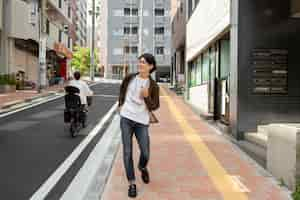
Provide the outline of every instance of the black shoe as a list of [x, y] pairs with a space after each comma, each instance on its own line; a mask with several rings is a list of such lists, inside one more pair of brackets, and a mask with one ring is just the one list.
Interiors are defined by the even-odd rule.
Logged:
[[141, 176], [144, 183], [147, 184], [150, 182], [149, 173], [147, 169], [148, 168], [143, 168], [145, 169], [141, 169]]
[[129, 187], [128, 192], [128, 196], [132, 198], [135, 198], [137, 195], [136, 185], [135, 184], [131, 184]]

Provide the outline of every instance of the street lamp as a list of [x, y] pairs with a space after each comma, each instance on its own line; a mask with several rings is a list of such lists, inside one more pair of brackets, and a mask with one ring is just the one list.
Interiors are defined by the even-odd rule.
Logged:
[[89, 10], [89, 13], [92, 17], [92, 43], [91, 56], [91, 60], [90, 75], [91, 81], [94, 81], [95, 62], [95, 58], [94, 60], [95, 54], [94, 56], [95, 48], [95, 18], [97, 18], [100, 14], [100, 7], [95, 5], [95, 0], [92, 0], [92, 10]]

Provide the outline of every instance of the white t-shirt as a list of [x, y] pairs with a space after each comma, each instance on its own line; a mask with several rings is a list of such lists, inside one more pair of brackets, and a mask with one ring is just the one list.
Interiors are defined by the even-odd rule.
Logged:
[[149, 112], [144, 101], [144, 98], [140, 96], [141, 90], [143, 88], [149, 88], [149, 83], [150, 85], [149, 79], [143, 79], [137, 76], [135, 78], [131, 80], [128, 86], [126, 94], [125, 101], [121, 109], [120, 114], [121, 116], [131, 120], [142, 124], [147, 125], [149, 124]]
[[92, 96], [93, 94], [93, 92], [89, 87], [86, 82], [85, 82], [81, 80], [73, 80], [71, 81], [70, 81], [69, 85], [72, 86], [76, 87], [80, 90], [80, 94], [79, 95], [81, 100], [81, 104], [82, 104], [86, 105], [87, 103], [87, 98], [85, 97], [89, 96]]

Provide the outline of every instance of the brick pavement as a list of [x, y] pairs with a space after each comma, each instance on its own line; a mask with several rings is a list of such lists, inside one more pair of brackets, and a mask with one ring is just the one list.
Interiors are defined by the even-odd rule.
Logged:
[[[4, 105], [8, 103], [16, 101], [20, 101], [32, 98], [38, 95], [42, 95], [40, 94], [38, 94], [36, 90], [17, 90], [16, 92], [0, 94], [0, 108]], [[44, 90], [43, 90], [42, 94], [46, 94], [50, 92], [56, 92], [60, 90], [65, 86], [63, 85], [54, 85], [56, 86], [52, 86]]]
[[[161, 109], [156, 113], [160, 121], [159, 125], [152, 125], [150, 129], [151, 151], [151, 156], [149, 167], [151, 181], [149, 185], [142, 184], [139, 171], [136, 169], [138, 193], [137, 199], [144, 200], [224, 200], [238, 200], [242, 199], [257, 200], [282, 200], [289, 199], [287, 192], [278, 186], [278, 184], [246, 156], [236, 146], [232, 144], [214, 129], [201, 119], [183, 102], [182, 98], [178, 97], [173, 93], [164, 88], [164, 94], [161, 98]], [[122, 161], [122, 150], [120, 149], [113, 167], [112, 172], [102, 197], [103, 200], [121, 200], [128, 199], [127, 194], [128, 186]], [[136, 142], [134, 142], [134, 158], [136, 166], [138, 159], [138, 152]]]

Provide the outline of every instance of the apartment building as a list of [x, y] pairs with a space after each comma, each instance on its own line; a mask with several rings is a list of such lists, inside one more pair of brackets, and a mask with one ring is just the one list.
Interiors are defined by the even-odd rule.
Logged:
[[300, 109], [300, 80], [298, 76], [300, 72], [299, 64], [300, 26], [299, 12], [300, 4], [297, 0], [284, 1], [276, 0], [254, 0], [250, 1], [226, 0], [188, 0], [187, 13], [188, 18], [186, 36], [186, 72], [187, 84], [186, 99], [200, 114], [211, 117], [227, 126], [230, 133], [238, 139], [247, 138], [248, 133], [257, 132], [259, 126], [274, 123], [299, 123]]
[[87, 13], [88, 5], [87, 0], [75, 0], [76, 2], [76, 10], [74, 14], [75, 15], [74, 19], [75, 19], [74, 23], [76, 27], [76, 38], [75, 44], [78, 46], [86, 46], [88, 45], [87, 42], [88, 33], [87, 28], [87, 18], [88, 20]]
[[41, 76], [42, 85], [45, 86], [52, 84], [55, 77], [68, 78], [69, 62], [72, 56], [72, 39], [68, 29], [72, 23], [72, 10], [68, 1], [60, 0], [46, 0], [44, 6], [44, 16], [43, 16], [45, 36], [47, 41], [46, 46], [46, 69], [40, 69], [38, 56], [39, 46], [39, 24], [38, 1], [36, 0], [29, 1], [15, 0], [11, 0], [4, 3], [3, 16], [4, 16], [3, 23], [4, 27], [1, 33], [1, 39], [2, 43], [1, 50], [1, 73], [14, 73], [28, 81], [32, 81], [37, 84], [39, 70], [42, 70], [42, 78]]
[[151, 1], [131, 0], [116, 0], [112, 1], [104, 0], [101, 5], [100, 18], [101, 38], [100, 45], [101, 65], [104, 66], [104, 77], [122, 79], [126, 73], [137, 71], [137, 59], [139, 54], [146, 52], [152, 53], [156, 56], [158, 71], [157, 69], [156, 76], [157, 80], [170, 77], [171, 55], [171, 32], [170, 11], [171, 7], [170, 0], [157, 0]]

